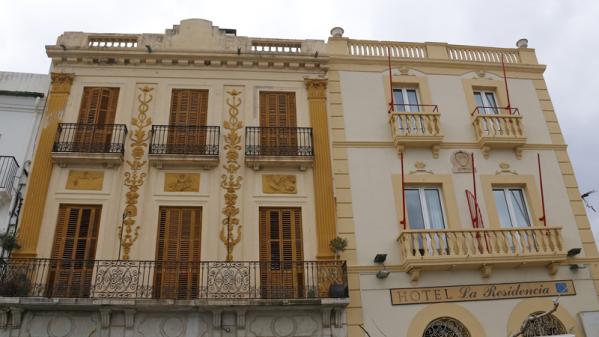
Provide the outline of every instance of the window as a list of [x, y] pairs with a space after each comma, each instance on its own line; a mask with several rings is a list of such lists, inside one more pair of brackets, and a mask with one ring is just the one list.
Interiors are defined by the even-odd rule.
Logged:
[[498, 114], [499, 112], [497, 108], [498, 104], [496, 99], [495, 92], [491, 91], [486, 91], [478, 90], [474, 92], [474, 96], [476, 105], [479, 109], [479, 114]]
[[422, 337], [469, 337], [471, 336], [467, 328], [460, 322], [452, 318], [446, 317], [442, 317], [437, 319], [436, 319], [429, 323], [424, 332]]
[[394, 88], [393, 91], [394, 107], [394, 111], [399, 112], [419, 112], [419, 102], [417, 90], [416, 88]]
[[[563, 335], [567, 334], [566, 329], [562, 323], [558, 318], [551, 314], [543, 316], [531, 322], [527, 327], [522, 336], [525, 337], [550, 336], [559, 335]], [[538, 315], [543, 312], [536, 312], [532, 315]]]
[[406, 205], [409, 224], [411, 229], [441, 229], [445, 228], [445, 220], [443, 206], [441, 202], [440, 193], [439, 189], [434, 187], [423, 187], [419, 188], [406, 188], [405, 191]]
[[97, 242], [102, 207], [98, 205], [78, 205], [60, 204], [59, 209], [54, 241], [51, 256], [54, 261], [60, 261], [51, 264], [49, 270], [47, 296], [52, 297], [89, 297]]
[[526, 202], [522, 188], [494, 188], [493, 192], [501, 226], [505, 228], [520, 227], [527, 227], [531, 226], [531, 222]]

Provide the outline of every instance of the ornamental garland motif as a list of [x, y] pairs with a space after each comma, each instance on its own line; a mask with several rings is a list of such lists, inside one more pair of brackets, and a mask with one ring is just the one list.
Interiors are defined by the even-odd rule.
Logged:
[[137, 97], [139, 104], [137, 117], [132, 117], [131, 123], [135, 128], [130, 136], [133, 160], [127, 160], [130, 170], [125, 173], [124, 185], [130, 189], [126, 194], [126, 205], [123, 217], [123, 223], [119, 228], [121, 245], [123, 249], [123, 259], [128, 260], [131, 247], [138, 237], [140, 226], [136, 225], [137, 207], [139, 196], [138, 191], [145, 181], [146, 173], [141, 171], [145, 168], [147, 161], [143, 159], [150, 136], [146, 129], [152, 124], [151, 118], [146, 115], [153, 97], [150, 93], [154, 89], [147, 86], [138, 89], [142, 92]]
[[223, 167], [226, 173], [221, 176], [221, 186], [225, 191], [224, 197], [225, 205], [221, 213], [225, 216], [222, 221], [222, 227], [220, 233], [220, 239], [225, 243], [227, 250], [226, 261], [233, 261], [233, 248], [241, 239], [241, 225], [238, 218], [239, 212], [237, 205], [237, 201], [238, 197], [237, 192], [241, 187], [241, 183], [242, 177], [237, 175], [240, 165], [238, 161], [241, 148], [241, 137], [237, 131], [243, 127], [242, 122], [238, 120], [239, 108], [241, 104], [241, 100], [238, 96], [242, 93], [234, 89], [226, 93], [231, 97], [226, 99], [226, 103], [229, 108], [229, 119], [223, 122], [223, 128], [229, 131], [224, 137], [225, 143], [224, 148], [226, 152], [226, 163]]

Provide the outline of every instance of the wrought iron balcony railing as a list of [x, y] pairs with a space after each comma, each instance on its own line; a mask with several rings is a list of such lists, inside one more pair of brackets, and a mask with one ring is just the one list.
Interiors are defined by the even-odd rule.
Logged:
[[57, 132], [53, 148], [53, 152], [58, 153], [94, 153], [117, 154], [123, 154], [127, 131], [126, 125], [122, 124], [87, 124], [65, 123], [60, 123]]
[[246, 148], [245, 155], [256, 157], [265, 156], [309, 157], [313, 157], [313, 147], [312, 128], [304, 127], [246, 127]]
[[153, 125], [149, 152], [150, 154], [167, 155], [171, 154], [178, 155], [218, 156], [219, 152], [220, 126], [186, 126], [164, 125]]
[[[174, 299], [188, 300], [199, 299], [314, 299], [334, 297], [347, 297], [347, 269], [344, 261], [298, 261], [204, 262], [125, 261], [119, 260], [94, 260], [14, 259], [0, 262], [0, 296], [11, 297], [87, 298]], [[336, 294], [331, 285], [342, 289], [341, 294]]]
[[0, 195], [5, 195], [6, 197], [10, 197], [14, 188], [14, 183], [19, 167], [19, 166], [16, 160], [13, 156], [0, 156]]

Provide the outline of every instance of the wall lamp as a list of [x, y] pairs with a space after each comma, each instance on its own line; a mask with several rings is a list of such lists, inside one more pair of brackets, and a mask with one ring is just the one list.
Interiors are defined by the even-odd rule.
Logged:
[[568, 249], [567, 256], [569, 257], [573, 257], [581, 253], [581, 248], [573, 248], [569, 250]]
[[387, 254], [376, 254], [375, 258], [374, 259], [374, 263], [381, 264], [383, 268], [376, 273], [376, 277], [379, 279], [384, 279], [388, 277], [390, 273], [390, 271], [389, 271], [385, 268], [384, 263], [386, 260]]

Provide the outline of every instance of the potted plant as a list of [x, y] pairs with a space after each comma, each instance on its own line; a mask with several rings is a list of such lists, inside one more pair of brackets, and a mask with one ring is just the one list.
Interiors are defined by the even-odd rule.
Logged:
[[0, 246], [4, 248], [5, 251], [11, 251], [15, 249], [20, 249], [21, 247], [18, 243], [15, 235], [11, 235], [7, 233], [0, 235]]
[[[329, 291], [331, 298], [339, 298], [347, 296], [346, 288], [341, 279], [337, 277], [335, 277], [330, 286]], [[331, 249], [335, 254], [335, 262], [339, 259], [341, 252], [345, 251], [347, 244], [347, 239], [338, 236], [331, 240], [329, 245]], [[336, 276], [340, 275], [335, 271], [334, 275]], [[334, 269], [339, 268], [335, 264]]]

